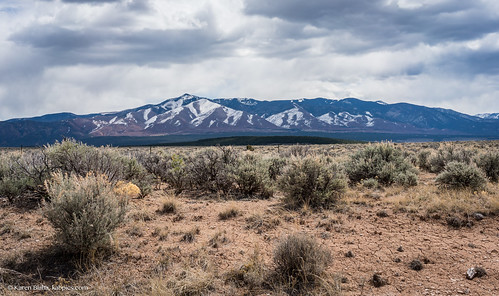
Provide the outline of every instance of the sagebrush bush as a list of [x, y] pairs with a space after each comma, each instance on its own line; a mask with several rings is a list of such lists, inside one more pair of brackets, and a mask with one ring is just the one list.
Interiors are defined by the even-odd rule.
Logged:
[[375, 179], [371, 178], [362, 181], [362, 184], [364, 187], [373, 189], [378, 188], [380, 187], [379, 182]]
[[293, 145], [287, 149], [280, 152], [280, 156], [287, 158], [294, 156], [295, 157], [305, 157], [310, 155], [311, 153], [310, 146], [302, 145], [300, 145], [296, 144], [298, 145]]
[[430, 171], [431, 167], [430, 162], [431, 151], [426, 149], [425, 149], [417, 153], [417, 164], [419, 168], [425, 171]]
[[33, 192], [41, 196], [45, 196], [44, 182], [48, 177], [50, 173], [50, 164], [45, 154], [41, 151], [28, 151], [20, 155], [4, 155], [0, 160], [0, 196], [6, 196], [11, 202], [14, 197], [20, 196], [28, 192]]
[[439, 173], [443, 171], [448, 163], [453, 162], [461, 162], [467, 164], [471, 163], [475, 154], [475, 151], [470, 150], [462, 148], [463, 149], [458, 149], [453, 146], [447, 146], [442, 149], [438, 150], [435, 155], [431, 156], [429, 159], [429, 171], [433, 173]]
[[235, 191], [243, 196], [258, 196], [264, 198], [270, 198], [273, 194], [270, 184], [270, 181], [267, 172], [267, 164], [260, 156], [250, 155], [246, 155], [240, 158], [235, 166], [234, 177], [235, 187]]
[[489, 180], [493, 182], [498, 182], [499, 180], [499, 153], [494, 153], [490, 152], [479, 156], [475, 161], [477, 165], [486, 175]]
[[291, 291], [299, 291], [307, 287], [313, 286], [316, 283], [332, 260], [330, 252], [326, 249], [322, 247], [312, 238], [303, 234], [292, 234], [283, 239], [277, 246], [274, 251], [273, 260], [276, 267], [276, 272], [280, 281]]
[[130, 180], [135, 178], [139, 178], [143, 170], [141, 166], [135, 159], [123, 156], [119, 152], [107, 147], [96, 148], [71, 139], [46, 146], [45, 151], [51, 166], [52, 171], [56, 170], [68, 174], [74, 174], [83, 177], [92, 172], [100, 174], [105, 174], [110, 182], [121, 180]]
[[220, 192], [224, 194], [229, 194], [234, 187], [235, 177], [235, 172], [238, 160], [238, 157], [235, 151], [229, 147], [220, 147], [216, 148], [210, 148], [204, 149], [189, 157], [188, 171], [191, 184], [198, 189], [205, 190], [211, 192]]
[[338, 165], [332, 163], [328, 163], [321, 158], [308, 157], [303, 159], [299, 159], [290, 163], [279, 180], [279, 186], [285, 196], [284, 201], [286, 205], [292, 208], [298, 208], [307, 205], [313, 208], [331, 208], [341, 196], [346, 188], [345, 178]]
[[458, 162], [453, 161], [447, 164], [442, 172], [438, 175], [435, 182], [441, 186], [449, 188], [456, 189], [468, 188], [474, 190], [479, 190], [484, 188], [486, 184], [486, 179], [484, 174], [475, 165]]
[[179, 154], [172, 154], [161, 152], [145, 155], [140, 155], [139, 160], [148, 172], [167, 184], [169, 186], [178, 194], [185, 190], [189, 184], [186, 162], [186, 156]]
[[61, 245], [65, 247], [68, 252], [75, 253], [85, 256], [89, 256], [100, 250], [107, 249], [111, 246], [113, 230], [123, 222], [127, 209], [128, 196], [117, 196], [114, 190], [114, 186], [108, 181], [106, 176], [94, 174], [89, 174], [85, 177], [64, 175], [60, 173], [55, 173], [50, 180], [46, 181], [46, 189], [52, 200], [44, 207], [44, 215], [56, 230], [56, 236]]
[[269, 178], [273, 181], [276, 181], [281, 174], [282, 174], [283, 170], [287, 163], [285, 159], [283, 158], [273, 158], [269, 160], [268, 171]]
[[352, 183], [357, 183], [369, 179], [376, 179], [382, 185], [388, 186], [395, 183], [406, 186], [412, 186], [417, 185], [417, 171], [410, 163], [405, 160], [400, 149], [395, 148], [391, 143], [381, 143], [374, 145], [370, 145], [352, 155], [345, 165], [347, 175]]

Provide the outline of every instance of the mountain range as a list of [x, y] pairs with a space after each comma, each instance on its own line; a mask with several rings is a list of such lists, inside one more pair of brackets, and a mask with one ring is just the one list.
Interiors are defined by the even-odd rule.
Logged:
[[70, 137], [81, 140], [102, 138], [111, 139], [119, 137], [138, 137], [192, 135], [218, 136], [225, 134], [266, 134], [321, 133], [338, 137], [346, 133], [371, 134], [402, 134], [417, 137], [423, 135], [433, 135], [451, 137], [499, 138], [499, 113], [468, 115], [448, 109], [426, 107], [405, 103], [388, 104], [381, 101], [373, 102], [350, 98], [335, 100], [325, 98], [264, 101], [246, 98], [214, 99], [185, 94], [179, 97], [166, 100], [158, 104], [152, 104], [122, 111], [81, 115], [70, 113], [60, 113], [28, 118], [18, 118], [0, 122], [0, 146], [40, 145]]

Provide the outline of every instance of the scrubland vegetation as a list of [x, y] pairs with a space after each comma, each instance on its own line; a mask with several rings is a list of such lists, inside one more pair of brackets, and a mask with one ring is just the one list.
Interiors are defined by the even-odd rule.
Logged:
[[[457, 232], [446, 241], [459, 244], [460, 231], [476, 239], [478, 230], [488, 244], [471, 243], [467, 245], [497, 259], [499, 199], [499, 142], [419, 143], [397, 144], [389, 143], [367, 144], [220, 147], [144, 148], [97, 148], [69, 140], [38, 149], [0, 151], [0, 237], [4, 243], [0, 250], [0, 293], [21, 293], [10, 288], [18, 286], [88, 287], [87, 290], [71, 291], [76, 295], [198, 295], [216, 294], [253, 295], [264, 293], [296, 295], [388, 294], [395, 293], [422, 294], [425, 280], [413, 274], [400, 281], [400, 273], [427, 271], [426, 265], [444, 264], [446, 259], [437, 253], [423, 254], [424, 232], [448, 234], [449, 229]], [[483, 294], [499, 283], [496, 279], [470, 287]], [[440, 292], [458, 293], [451, 284], [435, 282], [444, 286]], [[56, 294], [65, 292], [52, 289], [36, 293]], [[444, 238], [438, 237], [425, 244], [440, 244]], [[406, 242], [412, 236], [422, 238], [423, 242]], [[405, 267], [397, 253], [407, 254]], [[422, 269], [409, 268], [417, 260]], [[381, 228], [389, 238], [384, 240]]]

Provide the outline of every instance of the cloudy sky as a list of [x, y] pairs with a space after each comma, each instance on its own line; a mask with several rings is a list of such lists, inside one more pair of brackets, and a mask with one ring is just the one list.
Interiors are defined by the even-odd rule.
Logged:
[[181, 0], [0, 0], [0, 120], [66, 111], [81, 114], [93, 112], [119, 110], [162, 101], [186, 93], [209, 97], [249, 97], [266, 100], [323, 97], [337, 99], [348, 97], [389, 102], [405, 102], [453, 109], [470, 114], [499, 111], [499, 1], [493, 0]]

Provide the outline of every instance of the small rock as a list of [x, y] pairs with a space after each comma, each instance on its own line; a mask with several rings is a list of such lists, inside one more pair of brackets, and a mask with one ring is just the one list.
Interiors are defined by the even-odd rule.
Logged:
[[352, 258], [354, 257], [354, 255], [352, 251], [348, 251], [345, 255], [345, 257]]
[[480, 221], [484, 219], [485, 218], [483, 214], [476, 212], [477, 213], [473, 213], [472, 215], [475, 220]]
[[347, 283], [348, 282], [348, 278], [344, 277], [341, 278], [341, 283]]
[[412, 261], [411, 262], [409, 265], [410, 269], [417, 271], [419, 271], [423, 269], [423, 264], [417, 259], [416, 259]]
[[446, 220], [447, 224], [455, 228], [459, 228], [466, 224], [459, 218], [454, 216], [452, 217], [448, 217]]
[[389, 216], [387, 212], [385, 210], [381, 210], [379, 211], [375, 214], [379, 217], [387, 217]]
[[399, 246], [397, 249], [398, 252], [404, 252], [404, 250], [402, 246]]
[[469, 242], [468, 247], [472, 248], [476, 248], [476, 245], [472, 243], [470, 243]]
[[399, 258], [395, 258], [394, 261], [396, 263], [400, 263], [401, 261], [401, 259]]
[[430, 217], [433, 219], [437, 220], [441, 219], [441, 216], [438, 214], [434, 214]]
[[482, 277], [486, 275], [488, 275], [487, 274], [484, 268], [480, 267], [471, 267], [473, 268], [469, 268], [466, 273], [466, 278], [469, 280], [471, 280], [475, 278], [476, 277]]
[[426, 257], [425, 256], [422, 260], [424, 264], [433, 264], [434, 262]]
[[372, 278], [372, 280], [371, 280], [374, 287], [381, 287], [387, 284], [387, 281], [380, 276], [380, 275], [375, 273]]

